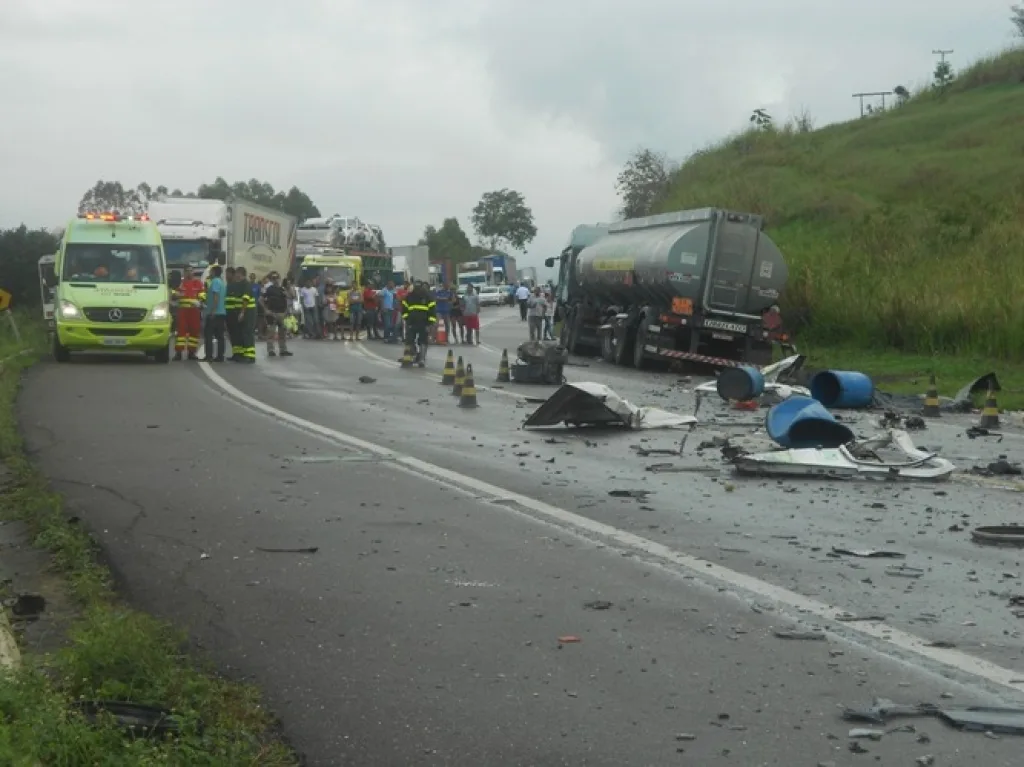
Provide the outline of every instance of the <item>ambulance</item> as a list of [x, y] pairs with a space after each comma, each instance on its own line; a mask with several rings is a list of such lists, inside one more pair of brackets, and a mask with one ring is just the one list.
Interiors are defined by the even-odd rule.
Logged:
[[165, 256], [160, 233], [147, 216], [122, 216], [116, 213], [83, 214], [68, 223], [55, 258], [53, 278], [55, 283], [53, 355], [57, 362], [69, 362], [72, 352], [94, 350], [139, 351], [162, 364], [170, 361], [171, 313]]

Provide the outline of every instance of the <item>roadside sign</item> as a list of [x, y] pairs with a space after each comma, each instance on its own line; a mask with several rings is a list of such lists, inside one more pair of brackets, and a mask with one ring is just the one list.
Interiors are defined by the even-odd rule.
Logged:
[[6, 311], [10, 306], [12, 297], [10, 293], [4, 290], [0, 289], [0, 311]]

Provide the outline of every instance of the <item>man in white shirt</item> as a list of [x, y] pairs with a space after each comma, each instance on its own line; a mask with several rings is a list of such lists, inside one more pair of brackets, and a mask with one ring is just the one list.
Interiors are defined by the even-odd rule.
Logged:
[[300, 289], [300, 298], [302, 303], [303, 313], [304, 334], [306, 338], [314, 339], [320, 336], [317, 319], [317, 306], [318, 290], [310, 283], [308, 283]]
[[521, 320], [525, 322], [527, 319], [528, 303], [530, 296], [530, 290], [525, 285], [521, 283], [518, 288], [515, 295], [519, 305], [521, 317]]

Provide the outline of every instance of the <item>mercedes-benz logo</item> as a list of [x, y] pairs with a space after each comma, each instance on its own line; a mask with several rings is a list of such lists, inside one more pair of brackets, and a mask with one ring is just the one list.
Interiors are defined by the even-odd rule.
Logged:
[[113, 322], [118, 322], [122, 320], [123, 314], [122, 309], [114, 308], [109, 311], [108, 315], [109, 319]]

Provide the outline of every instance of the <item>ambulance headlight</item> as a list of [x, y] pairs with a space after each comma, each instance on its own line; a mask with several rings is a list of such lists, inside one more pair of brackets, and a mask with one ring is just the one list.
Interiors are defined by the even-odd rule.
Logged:
[[83, 317], [80, 311], [75, 305], [68, 301], [62, 300], [60, 303], [60, 314], [63, 319], [75, 319]]
[[148, 319], [155, 321], [160, 321], [167, 320], [170, 316], [170, 308], [168, 302], [161, 302], [154, 306], [150, 311]]

